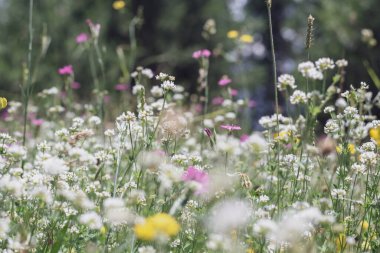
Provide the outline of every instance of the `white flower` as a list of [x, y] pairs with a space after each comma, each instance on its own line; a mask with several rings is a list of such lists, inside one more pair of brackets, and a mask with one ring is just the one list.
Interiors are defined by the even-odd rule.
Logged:
[[332, 134], [337, 133], [340, 129], [339, 125], [336, 120], [329, 119], [331, 120], [328, 120], [324, 128], [324, 132], [327, 134]]
[[79, 217], [79, 223], [87, 226], [91, 229], [99, 229], [103, 226], [101, 217], [95, 212], [94, 211], [90, 211], [90, 212], [85, 213], [80, 216]]
[[35, 188], [30, 192], [31, 196], [42, 200], [43, 201], [47, 204], [50, 204], [52, 201], [52, 197], [51, 193], [47, 187], [45, 186], [40, 186]]
[[343, 189], [334, 189], [331, 191], [331, 195], [333, 198], [342, 199], [346, 196], [346, 191]]
[[176, 86], [173, 81], [166, 80], [161, 84], [161, 88], [162, 88], [166, 91], [174, 91], [176, 87]]
[[252, 213], [252, 209], [249, 203], [245, 201], [237, 199], [229, 199], [218, 203], [214, 206], [210, 212], [209, 217], [207, 221], [207, 225], [210, 230], [217, 233], [226, 233], [230, 232], [233, 228], [243, 228], [248, 222]]
[[147, 68], [146, 68], [141, 71], [142, 75], [143, 75], [150, 79], [154, 77], [154, 75], [151, 69]]
[[144, 247], [139, 247], [138, 249], [138, 253], [156, 253], [156, 250], [151, 246], [142, 246]]
[[358, 114], [358, 110], [354, 107], [349, 106], [345, 108], [344, 111], [345, 116], [349, 117], [353, 117], [354, 115]]
[[367, 152], [365, 152], [361, 154], [360, 158], [360, 162], [364, 164], [372, 165], [376, 165], [377, 161], [377, 154], [375, 152], [371, 151]]
[[346, 107], [347, 107], [348, 104], [347, 103], [345, 99], [343, 98], [338, 98], [335, 103], [335, 106], [339, 107], [337, 108], [342, 108], [342, 109]]
[[334, 61], [332, 59], [325, 57], [326, 58], [321, 58], [316, 61], [316, 65], [319, 70], [324, 71], [328, 69], [334, 69], [335, 65], [334, 66]]
[[307, 103], [307, 97], [305, 93], [299, 90], [295, 90], [293, 94], [291, 95], [290, 100], [291, 104], [298, 104]]
[[0, 218], [0, 240], [3, 240], [7, 238], [7, 233], [9, 232], [10, 228], [9, 223], [10, 225], [10, 219], [8, 218]]
[[91, 116], [88, 121], [89, 121], [90, 124], [95, 125], [100, 125], [101, 123], [101, 119], [97, 116]]
[[310, 61], [306, 61], [308, 62], [303, 62], [298, 65], [298, 70], [304, 77], [308, 76], [308, 72], [311, 71], [309, 70], [315, 68], [314, 63]]
[[344, 59], [340, 59], [336, 61], [336, 65], [340, 68], [342, 68], [348, 66], [348, 61]]
[[298, 86], [295, 85], [295, 79], [292, 75], [286, 74], [284, 74], [278, 77], [278, 84], [277, 86], [280, 91], [283, 91], [287, 89], [287, 87], [294, 89]]
[[137, 85], [133, 86], [132, 91], [133, 94], [135, 95], [139, 93], [145, 89], [144, 86], [143, 86], [140, 84], [135, 84]]
[[51, 157], [42, 162], [42, 170], [46, 173], [53, 176], [59, 175], [64, 173], [68, 171], [69, 169], [63, 160], [57, 157]]
[[152, 96], [158, 98], [163, 96], [163, 89], [161, 87], [157, 86], [153, 86], [150, 92], [151, 92]]
[[335, 111], [335, 108], [332, 106], [328, 106], [324, 109], [324, 113], [331, 113]]

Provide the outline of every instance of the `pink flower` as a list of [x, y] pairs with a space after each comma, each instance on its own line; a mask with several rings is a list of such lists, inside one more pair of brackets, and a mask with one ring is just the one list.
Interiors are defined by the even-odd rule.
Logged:
[[202, 57], [203, 57], [207, 58], [211, 56], [211, 52], [207, 49], [201, 49], [203, 50], [198, 50], [194, 52], [193, 51], [192, 57], [196, 59], [198, 59]]
[[182, 176], [182, 180], [186, 182], [194, 182], [199, 183], [200, 186], [196, 192], [198, 194], [199, 194], [205, 191], [207, 187], [209, 180], [208, 174], [207, 173], [196, 168], [192, 166], [190, 166], [184, 173]]
[[229, 131], [237, 130], [241, 130], [241, 127], [240, 126], [232, 125], [221, 125], [220, 127]]
[[83, 43], [87, 41], [88, 41], [89, 37], [86, 33], [80, 33], [80, 34], [76, 36], [76, 42], [79, 44]]
[[199, 59], [202, 55], [202, 54], [201, 50], [200, 50], [193, 52], [192, 57], [196, 59]]
[[44, 120], [42, 119], [38, 119], [36, 118], [31, 120], [32, 125], [39, 126], [41, 126], [44, 122]]
[[72, 65], [67, 65], [61, 68], [59, 68], [58, 73], [61, 75], [73, 75], [74, 73]]
[[249, 135], [245, 134], [243, 134], [240, 138], [240, 142], [242, 143], [246, 142], [249, 138]]
[[219, 83], [218, 81], [219, 86], [225, 86], [233, 81], [227, 76], [223, 76], [219, 81]]
[[127, 84], [118, 84], [114, 86], [114, 89], [118, 91], [125, 91], [129, 89], [129, 85]]
[[238, 94], [238, 90], [236, 89], [231, 89], [230, 92], [231, 96], [237, 96]]
[[203, 107], [202, 104], [198, 103], [199, 104], [195, 104], [195, 110], [196, 112], [201, 113], [203, 111]]
[[81, 86], [79, 82], [74, 81], [71, 85], [71, 88], [75, 90], [79, 89]]
[[215, 105], [219, 105], [223, 104], [224, 100], [224, 98], [222, 97], [216, 97], [212, 99], [212, 104]]
[[202, 56], [206, 58], [207, 58], [211, 56], [211, 52], [207, 49], [203, 49], [202, 52]]

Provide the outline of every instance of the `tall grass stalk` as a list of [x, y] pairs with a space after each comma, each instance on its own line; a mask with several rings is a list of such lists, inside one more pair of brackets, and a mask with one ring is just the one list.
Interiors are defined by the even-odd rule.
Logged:
[[30, 97], [33, 90], [32, 75], [32, 60], [33, 38], [33, 0], [30, 0], [29, 3], [29, 42], [28, 47], [27, 68], [27, 83], [22, 86], [23, 108], [23, 139], [22, 143], [24, 147], [26, 143], [27, 116], [28, 106]]

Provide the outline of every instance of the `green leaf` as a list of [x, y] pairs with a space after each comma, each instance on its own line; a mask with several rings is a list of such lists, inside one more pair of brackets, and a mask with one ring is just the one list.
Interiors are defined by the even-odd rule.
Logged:
[[58, 253], [64, 241], [64, 238], [68, 228], [70, 221], [66, 221], [68, 222], [66, 224], [58, 234], [50, 252], [53, 253]]

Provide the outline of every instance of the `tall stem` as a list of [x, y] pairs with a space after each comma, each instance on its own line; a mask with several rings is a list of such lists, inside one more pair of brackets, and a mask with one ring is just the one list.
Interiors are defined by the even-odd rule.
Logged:
[[26, 140], [27, 115], [28, 106], [29, 100], [30, 94], [31, 96], [32, 76], [32, 70], [31, 72], [32, 65], [32, 61], [33, 31], [33, 0], [29, 0], [29, 36], [28, 57], [28, 64], [27, 62], [28, 68], [28, 72], [27, 85], [22, 88], [23, 90], [24, 113], [23, 138], [23, 146], [25, 146]]

